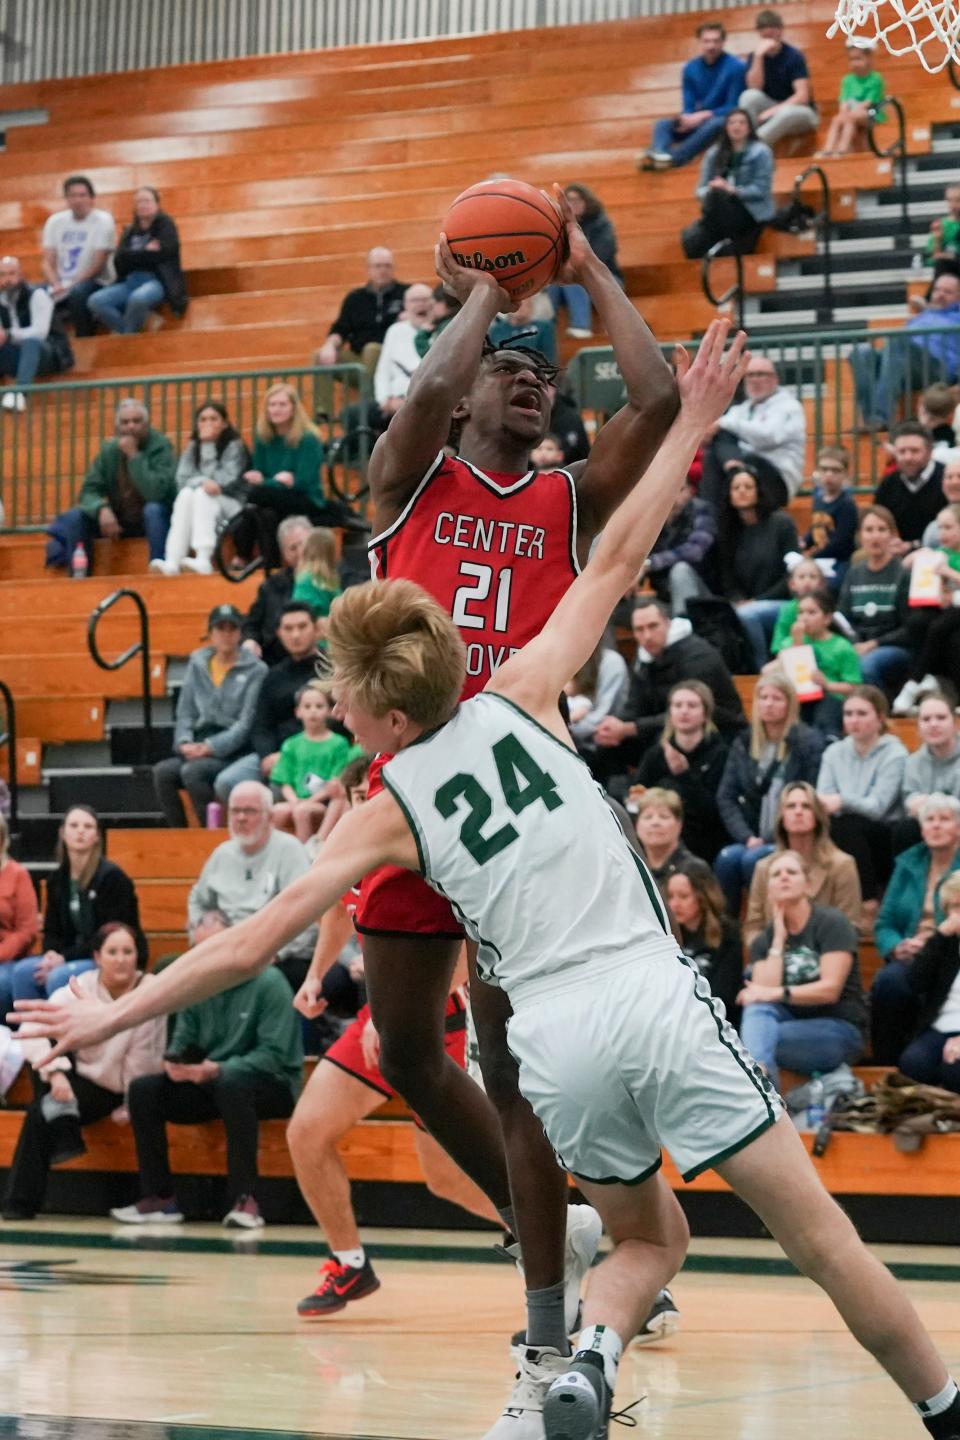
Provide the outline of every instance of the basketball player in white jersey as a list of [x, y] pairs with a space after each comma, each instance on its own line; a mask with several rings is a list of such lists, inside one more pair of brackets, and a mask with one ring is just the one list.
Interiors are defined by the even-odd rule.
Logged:
[[659, 532], [704, 431], [723, 413], [746, 366], [741, 335], [723, 358], [727, 323], [713, 322], [692, 367], [682, 351], [677, 361], [682, 408], [647, 476], [616, 511], [587, 565], [539, 636], [499, 669], [480, 694], [458, 705], [466, 662], [463, 642], [444, 609], [409, 580], [375, 582], [348, 591], [331, 609], [328, 639], [348, 723], [365, 747], [393, 754], [383, 773], [387, 791], [341, 821], [312, 870], [254, 917], [195, 948], [156, 979], [113, 1005], [18, 1002], [19, 1014], [58, 1042], [53, 1055], [92, 1044], [149, 1017], [187, 1004], [247, 979], [361, 875], [386, 862], [416, 870], [451, 903], [478, 944], [482, 976], [506, 991], [513, 1010], [508, 1037], [525, 1093], [563, 1163], [601, 1214], [615, 1248], [592, 1276], [575, 1360], [560, 1358], [542, 1413], [547, 1440], [605, 1440], [620, 1353], [683, 1260], [688, 1236], [679, 1204], [659, 1172], [661, 1145], [669, 1150], [686, 1180], [712, 1166], [755, 1211], [798, 1267], [825, 1289], [853, 1333], [895, 1380], [936, 1440], [960, 1440], [960, 1395], [909, 1302], [823, 1188], [779, 1098], [724, 1019], [723, 1007], [674, 943], [658, 892], [572, 747], [555, 705], [560, 686], [586, 661]]

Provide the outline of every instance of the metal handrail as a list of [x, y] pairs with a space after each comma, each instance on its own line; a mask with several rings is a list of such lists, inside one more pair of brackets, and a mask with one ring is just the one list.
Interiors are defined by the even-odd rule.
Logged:
[[18, 823], [19, 791], [17, 752], [17, 732], [15, 700], [9, 687], [4, 681], [0, 680], [0, 695], [3, 699], [6, 711], [6, 731], [0, 734], [0, 748], [6, 743], [8, 750], [9, 789], [10, 795], [10, 832], [15, 831]]
[[[868, 114], [870, 122], [867, 128], [867, 137], [872, 151], [879, 158], [897, 159], [900, 174], [899, 183], [901, 208], [899, 234], [894, 237], [895, 248], [902, 249], [910, 247], [910, 222], [907, 189], [907, 167], [906, 118], [903, 104], [897, 97], [887, 95], [880, 104], [870, 107]], [[877, 143], [875, 131], [880, 112], [889, 105], [897, 115], [897, 138], [888, 146], [882, 149]]]
[[816, 311], [817, 323], [830, 324], [833, 319], [834, 301], [832, 283], [832, 264], [831, 235], [832, 231], [831, 192], [828, 178], [822, 166], [815, 163], [808, 166], [795, 180], [793, 190], [793, 199], [799, 203], [803, 185], [812, 176], [816, 176], [820, 184], [822, 204], [821, 211], [814, 216], [813, 225], [820, 232], [823, 242], [824, 283], [822, 300]]
[[[118, 670], [137, 655], [141, 655], [141, 679], [144, 737], [143, 743], [144, 763], [150, 763], [152, 756], [152, 700], [150, 688], [150, 657], [149, 620], [146, 605], [138, 592], [124, 587], [113, 592], [98, 604], [89, 617], [87, 631], [87, 641], [90, 654], [98, 666], [109, 671]], [[123, 598], [131, 598], [140, 614], [140, 639], [114, 660], [108, 661], [102, 657], [96, 642], [96, 629], [103, 615]]]
[[[701, 259], [701, 282], [704, 294], [708, 301], [718, 309], [735, 299], [737, 307], [737, 325], [739, 329], [744, 329], [744, 275], [743, 258], [739, 251], [734, 249], [729, 238], [723, 238], [711, 247]], [[720, 258], [732, 258], [735, 265], [736, 280], [722, 296], [717, 297], [713, 294], [710, 282], [710, 271], [713, 261]]]

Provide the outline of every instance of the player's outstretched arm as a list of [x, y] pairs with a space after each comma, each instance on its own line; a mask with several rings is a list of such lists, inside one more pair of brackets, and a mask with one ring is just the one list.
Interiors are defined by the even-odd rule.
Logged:
[[373, 449], [367, 474], [379, 524], [393, 522], [448, 438], [453, 410], [470, 389], [478, 371], [487, 330], [497, 314], [515, 308], [514, 302], [490, 274], [457, 266], [443, 234], [435, 250], [436, 270], [442, 282], [461, 302], [462, 308], [437, 338], [414, 373], [404, 402]]
[[572, 213], [562, 187], [554, 185], [554, 197], [566, 221], [569, 257], [562, 279], [585, 287], [612, 344], [625, 387], [627, 402], [599, 432], [587, 460], [568, 466], [576, 481], [578, 502], [578, 532], [584, 557], [592, 540], [649, 466], [679, 410], [679, 399], [675, 378], [648, 326], [608, 269], [593, 252]]
[[174, 1012], [246, 981], [267, 967], [281, 948], [299, 934], [363, 875], [385, 862], [417, 868], [417, 851], [409, 828], [393, 798], [384, 793], [342, 819], [310, 871], [288, 887], [259, 912], [235, 927], [217, 933], [179, 958], [148, 985], [140, 986], [111, 1005], [79, 998], [68, 1006], [49, 1001], [19, 1001], [8, 1021], [32, 1023], [36, 1035], [57, 1041], [50, 1058], [95, 1044], [155, 1016]]
[[556, 717], [559, 690], [589, 658], [603, 634], [615, 605], [635, 580], [668, 515], [706, 427], [725, 411], [743, 374], [748, 357], [743, 331], [739, 333], [725, 356], [724, 351], [730, 322], [720, 319], [711, 323], [692, 365], [685, 349], [677, 349], [677, 377], [682, 406], [641, 486], [634, 488], [614, 513], [603, 532], [588, 565], [561, 600], [542, 632], [495, 673], [487, 688], [509, 695], [527, 710], [539, 716]]

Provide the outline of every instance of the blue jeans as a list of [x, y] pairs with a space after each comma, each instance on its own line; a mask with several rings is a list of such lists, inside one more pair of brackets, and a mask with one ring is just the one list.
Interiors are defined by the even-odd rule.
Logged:
[[[60, 515], [56, 522], [56, 531], [48, 542], [45, 563], [49, 566], [68, 566], [77, 544], [82, 545], [88, 557], [88, 574], [93, 573], [93, 540], [100, 535], [99, 522], [78, 506]], [[150, 560], [163, 558], [170, 521], [171, 507], [163, 503], [151, 501], [144, 504], [142, 529], [126, 529], [122, 532], [125, 538], [134, 535], [146, 535]]]
[[67, 984], [71, 977], [95, 968], [95, 963], [90, 958], [65, 962], [51, 971], [44, 982], [38, 983], [33, 977], [41, 956], [33, 956], [14, 963], [12, 981], [13, 999], [28, 999], [32, 1000], [49, 998], [57, 989]]
[[722, 848], [714, 862], [714, 870], [732, 916], [737, 917], [740, 912], [743, 890], [749, 888], [754, 870], [760, 860], [772, 853], [774, 846], [766, 844], [750, 848], [740, 843], [733, 843]]
[[59, 368], [53, 349], [47, 342], [36, 339], [17, 341], [8, 338], [0, 347], [0, 375], [14, 375], [18, 384], [29, 385], [40, 375], [56, 373]]
[[91, 295], [88, 301], [88, 308], [93, 316], [110, 330], [119, 333], [136, 333], [142, 330], [150, 310], [162, 303], [165, 294], [163, 286], [151, 271], [138, 272], [134, 271], [123, 280], [102, 288]]
[[788, 602], [779, 600], [754, 600], [737, 608], [737, 615], [750, 640], [753, 649], [756, 668], [759, 673], [770, 658], [770, 646], [776, 623], [782, 606]]
[[548, 286], [548, 293], [555, 310], [562, 304], [566, 306], [569, 328], [588, 330], [592, 329], [592, 308], [590, 298], [585, 288], [578, 284]]
[[880, 644], [877, 649], [860, 657], [864, 682], [876, 686], [882, 690], [898, 690], [907, 679], [910, 663], [910, 651], [900, 646]]
[[239, 758], [222, 769], [215, 777], [213, 783], [217, 799], [225, 806], [228, 802], [230, 791], [238, 784], [248, 781], [263, 781], [259, 755], [251, 753]]
[[779, 1070], [781, 1066], [804, 1075], [828, 1073], [843, 1063], [853, 1063], [864, 1049], [863, 1037], [857, 1027], [845, 1020], [832, 1018], [796, 1019], [787, 1006], [775, 1003], [754, 1003], [743, 1008], [740, 1030], [742, 1040], [755, 1059], [765, 1067], [772, 1081], [779, 1089]]
[[907, 1047], [900, 1058], [899, 1068], [903, 1074], [921, 1083], [932, 1085], [960, 1093], [960, 1062], [943, 1062], [943, 1050], [946, 1040], [958, 1032], [941, 1032], [931, 1027], [921, 1032]]
[[865, 422], [892, 425], [902, 397], [907, 403], [905, 414], [909, 412], [910, 392], [938, 380], [956, 378], [947, 376], [940, 361], [923, 346], [915, 343], [906, 337], [890, 337], [880, 348], [867, 343], [855, 346], [850, 356], [858, 410]]
[[724, 127], [725, 117], [713, 116], [691, 131], [681, 132], [677, 127], [673, 117], [655, 121], [651, 149], [655, 152], [672, 155], [674, 166], [683, 166], [709, 146]]

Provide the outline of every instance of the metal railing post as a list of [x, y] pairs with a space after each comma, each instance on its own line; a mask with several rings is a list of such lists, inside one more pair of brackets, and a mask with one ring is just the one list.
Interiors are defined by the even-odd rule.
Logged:
[[[152, 761], [152, 700], [150, 682], [150, 657], [149, 620], [146, 605], [138, 592], [128, 588], [121, 588], [109, 595], [94, 609], [88, 620], [87, 637], [88, 649], [95, 663], [105, 670], [114, 671], [119, 669], [139, 653], [141, 657], [141, 678], [144, 739], [143, 743], [144, 765]], [[105, 660], [100, 653], [96, 639], [97, 626], [104, 614], [123, 598], [131, 598], [140, 614], [140, 639], [112, 661]]]
[[[881, 104], [870, 108], [869, 113], [870, 123], [867, 128], [867, 137], [872, 151], [879, 158], [897, 159], [899, 172], [900, 206], [899, 232], [894, 236], [895, 249], [910, 249], [910, 224], [907, 188], [907, 170], [906, 117], [903, 105], [897, 97], [887, 95]], [[877, 143], [875, 132], [879, 112], [889, 105], [897, 116], [897, 138], [883, 150]]]
[[817, 324], [832, 324], [834, 303], [832, 283], [832, 266], [831, 235], [832, 231], [831, 192], [828, 178], [823, 168], [818, 164], [811, 164], [795, 180], [793, 188], [793, 199], [799, 203], [803, 185], [810, 176], [816, 176], [821, 188], [822, 210], [814, 216], [813, 225], [820, 230], [823, 240], [824, 284], [822, 301], [817, 310]]
[[15, 832], [18, 824], [19, 788], [17, 753], [17, 729], [15, 700], [9, 687], [4, 681], [0, 680], [0, 695], [3, 699], [6, 711], [6, 730], [0, 736], [0, 747], [6, 743], [8, 750], [9, 787], [10, 797], [10, 833]]
[[[730, 239], [724, 238], [713, 245], [701, 259], [701, 282], [704, 294], [710, 303], [718, 309], [733, 300], [737, 302], [737, 325], [739, 329], [744, 329], [744, 303], [743, 258], [739, 251], [733, 250]], [[717, 297], [713, 294], [710, 282], [710, 271], [713, 261], [720, 258], [732, 258], [734, 262], [736, 277], [734, 282], [722, 296]]]

